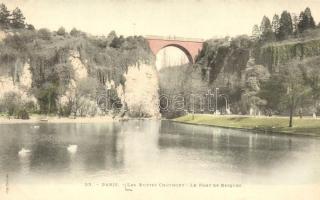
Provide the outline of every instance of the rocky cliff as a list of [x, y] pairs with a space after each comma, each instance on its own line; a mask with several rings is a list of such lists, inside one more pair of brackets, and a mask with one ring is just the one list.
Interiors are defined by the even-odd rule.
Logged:
[[[56, 113], [60, 115], [67, 115], [81, 116], [101, 114], [121, 115], [125, 114], [135, 117], [159, 117], [158, 104], [158, 79], [154, 64], [154, 57], [151, 52], [146, 41], [141, 37], [119, 37], [112, 33], [107, 38], [90, 36], [80, 32], [76, 35], [59, 35], [46, 30], [38, 31], [22, 30], [5, 36], [0, 44], [0, 78], [2, 86], [6, 88], [1, 94], [19, 90], [19, 97], [28, 95], [34, 99], [38, 107], [30, 112], [51, 113]], [[6, 107], [2, 105], [1, 110], [6, 112]]]
[[128, 71], [125, 75], [126, 80], [124, 86], [123, 98], [129, 112], [129, 116], [148, 117], [153, 117], [158, 118], [160, 117], [159, 106], [159, 86], [158, 73], [155, 66], [146, 64], [138, 64], [133, 66], [129, 66]]
[[298, 41], [300, 40], [294, 41], [289, 41], [274, 43], [267, 44], [256, 50], [255, 55], [256, 60], [258, 63], [268, 67], [269, 71], [274, 72], [279, 72], [279, 66], [283, 65], [295, 59], [301, 60], [312, 57], [319, 56], [320, 54], [320, 39], [311, 39], [304, 41], [305, 40]]

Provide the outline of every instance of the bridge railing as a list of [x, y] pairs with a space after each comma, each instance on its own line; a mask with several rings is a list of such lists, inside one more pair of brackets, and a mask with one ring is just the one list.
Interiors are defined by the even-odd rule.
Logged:
[[151, 35], [147, 35], [143, 37], [145, 37], [145, 38], [149, 39], [168, 40], [174, 40], [185, 41], [200, 42], [204, 42], [204, 39], [196, 38], [192, 38], [178, 37], [174, 35], [166, 36], [161, 36]]

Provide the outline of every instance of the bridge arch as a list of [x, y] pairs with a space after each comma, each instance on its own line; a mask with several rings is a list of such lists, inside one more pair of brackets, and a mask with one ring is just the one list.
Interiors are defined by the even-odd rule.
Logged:
[[172, 43], [174, 44], [169, 44], [165, 46], [163, 46], [160, 50], [159, 48], [158, 52], [154, 52], [154, 53], [156, 56], [159, 51], [168, 47], [175, 47], [179, 49], [187, 56], [189, 63], [191, 63], [191, 65], [194, 61], [192, 56], [190, 52], [184, 47], [178, 44], [176, 44]]
[[175, 47], [183, 51], [187, 57], [190, 63], [193, 64], [195, 60], [195, 58], [198, 54], [201, 49], [202, 49], [203, 41], [198, 39], [193, 39], [177, 38], [173, 38], [153, 37], [147, 37], [147, 40], [149, 44], [150, 48], [154, 55], [158, 55], [157, 54], [160, 50], [165, 48], [171, 46]]

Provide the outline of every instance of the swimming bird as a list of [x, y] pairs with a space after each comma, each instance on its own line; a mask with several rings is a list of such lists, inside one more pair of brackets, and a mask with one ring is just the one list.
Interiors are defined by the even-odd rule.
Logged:
[[37, 125], [33, 125], [35, 126], [32, 126], [32, 128], [37, 129], [41, 127]]
[[67, 148], [67, 149], [70, 153], [74, 153], [78, 151], [77, 150], [78, 146], [76, 145], [69, 145]]
[[31, 151], [31, 150], [23, 148], [17, 153], [21, 156], [26, 155], [32, 152]]

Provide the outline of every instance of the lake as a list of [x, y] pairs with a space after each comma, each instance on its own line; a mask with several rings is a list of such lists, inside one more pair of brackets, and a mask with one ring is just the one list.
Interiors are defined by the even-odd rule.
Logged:
[[[231, 187], [238, 187], [242, 185], [316, 185], [320, 183], [320, 138], [286, 135], [255, 133], [236, 130], [182, 124], [168, 121], [146, 120], [131, 120], [124, 122], [74, 124], [70, 123], [8, 124], [0, 124], [0, 186], [5, 187], [6, 180], [11, 185], [25, 185], [29, 186], [42, 184], [57, 185], [76, 185], [80, 187], [94, 187], [113, 183], [115, 188], [122, 189], [122, 184], [126, 184], [125, 189], [136, 190], [137, 184], [142, 183], [147, 187], [171, 187], [181, 187], [177, 184], [184, 184], [187, 188], [192, 184], [200, 184], [204, 187], [209, 184], [227, 184]], [[20, 151], [25, 148], [25, 152]]]

